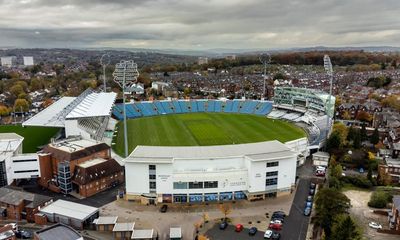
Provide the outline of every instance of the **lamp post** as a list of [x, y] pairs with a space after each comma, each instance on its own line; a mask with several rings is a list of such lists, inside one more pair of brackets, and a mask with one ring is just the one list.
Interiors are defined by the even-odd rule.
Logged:
[[[330, 85], [328, 101], [327, 105], [328, 111], [330, 111], [332, 106], [331, 105], [332, 90], [333, 80], [333, 70], [331, 61], [329, 56], [328, 55], [324, 55], [324, 67], [326, 72], [328, 76], [330, 81]], [[330, 116], [329, 118], [329, 113], [327, 112], [328, 117], [327, 118], [326, 124], [326, 128], [325, 145], [327, 142], [327, 140], [329, 132], [329, 122]], [[333, 119], [333, 115], [334, 111], [332, 111], [332, 117]]]
[[113, 73], [113, 78], [116, 83], [122, 88], [123, 102], [123, 106], [124, 128], [124, 149], [125, 157], [129, 156], [128, 155], [128, 148], [127, 127], [126, 114], [125, 95], [125, 91], [126, 87], [137, 81], [139, 74], [137, 67], [137, 64], [132, 60], [128, 60], [130, 61], [120, 61], [122, 62], [116, 64], [115, 66], [115, 70]]
[[106, 73], [105, 75], [106, 66], [110, 64], [110, 56], [106, 53], [104, 54], [103, 54], [100, 60], [100, 64], [102, 65], [103, 69], [103, 80], [104, 92], [108, 91], [106, 89]]
[[261, 62], [264, 66], [264, 72], [263, 77], [264, 75], [263, 89], [263, 93], [261, 94], [263, 94], [261, 99], [262, 101], [265, 96], [266, 80], [266, 68], [268, 63], [270, 62], [271, 58], [269, 54], [268, 53], [264, 53], [259, 56], [260, 63]]

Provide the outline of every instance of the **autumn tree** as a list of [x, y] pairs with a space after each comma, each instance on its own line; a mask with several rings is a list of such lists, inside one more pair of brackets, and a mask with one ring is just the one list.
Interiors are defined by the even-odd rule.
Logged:
[[23, 110], [21, 111], [27, 112], [29, 109], [29, 104], [27, 100], [25, 99], [16, 99], [14, 105], [15, 110], [18, 111]]
[[222, 204], [220, 204], [219, 207], [220, 212], [224, 215], [224, 219], [227, 219], [227, 217], [232, 211], [232, 206], [230, 204], [224, 203]]
[[359, 111], [357, 114], [356, 119], [363, 122], [370, 122], [372, 119], [372, 117], [368, 112], [364, 111]]

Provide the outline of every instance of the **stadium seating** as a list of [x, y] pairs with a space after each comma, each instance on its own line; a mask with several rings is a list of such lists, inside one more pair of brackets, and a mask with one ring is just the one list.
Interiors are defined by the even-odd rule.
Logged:
[[[273, 117], [272, 102], [267, 101], [247, 100], [209, 100], [204, 99], [200, 100], [176, 100], [168, 101], [170, 100], [158, 101], [148, 101], [129, 103], [126, 104], [127, 118], [137, 118], [141, 117], [159, 115], [179, 113], [214, 112], [240, 113], [245, 114], [265, 115], [270, 114], [269, 116]], [[113, 109], [113, 114], [117, 119], [122, 120], [123, 118], [123, 104], [116, 104]], [[282, 115], [286, 114], [286, 110]], [[288, 115], [293, 117], [292, 115]]]

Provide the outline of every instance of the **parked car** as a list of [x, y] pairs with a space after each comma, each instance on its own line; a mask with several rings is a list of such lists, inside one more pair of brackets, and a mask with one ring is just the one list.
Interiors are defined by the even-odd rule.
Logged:
[[306, 201], [308, 202], [312, 202], [313, 200], [313, 196], [310, 195], [308, 196]]
[[255, 227], [251, 227], [249, 230], [248, 234], [251, 236], [253, 236], [257, 233], [258, 229]]
[[346, 166], [342, 166], [342, 170], [345, 171], [347, 170]]
[[26, 239], [30, 239], [32, 238], [32, 234], [30, 232], [22, 230], [17, 230], [16, 232], [15, 230], [15, 235], [17, 238]]
[[277, 230], [281, 230], [282, 228], [282, 224], [274, 223], [270, 223], [269, 226], [270, 229]]
[[359, 173], [364, 173], [364, 168], [360, 168], [359, 171]]
[[283, 222], [284, 222], [284, 217], [281, 215], [274, 215], [271, 217], [271, 221], [273, 221], [277, 220]]
[[225, 230], [227, 228], [228, 224], [228, 223], [224, 221], [219, 224], [219, 229], [221, 230]]
[[167, 212], [168, 206], [164, 204], [165, 205], [162, 205], [161, 209], [160, 207], [160, 212], [164, 213]]
[[265, 231], [264, 235], [264, 239], [271, 239], [273, 234], [273, 231], [268, 229], [268, 230]]
[[284, 223], [280, 220], [274, 219], [276, 220], [271, 220], [270, 223], [273, 224], [282, 224]]
[[316, 188], [316, 184], [315, 183], [311, 183], [310, 185], [310, 189], [315, 189]]
[[278, 232], [273, 232], [272, 237], [271, 235], [271, 239], [278, 240], [280, 239], [280, 233]]
[[282, 218], [286, 217], [286, 215], [284, 211], [275, 211], [271, 214], [274, 216], [275, 215], [279, 215], [284, 217]]
[[320, 176], [321, 177], [325, 176], [325, 171], [317, 170], [315, 174], [316, 176]]
[[311, 208], [307, 207], [304, 209], [304, 214], [305, 216], [309, 216], [311, 213]]
[[306, 204], [306, 208], [312, 208], [312, 202], [307, 201]]
[[244, 228], [242, 224], [236, 224], [235, 229], [236, 232], [241, 232], [243, 229]]
[[310, 195], [314, 195], [315, 191], [315, 189], [310, 189], [309, 192]]
[[382, 229], [382, 225], [378, 223], [374, 222], [370, 222], [369, 224], [369, 228], [370, 227], [374, 229]]

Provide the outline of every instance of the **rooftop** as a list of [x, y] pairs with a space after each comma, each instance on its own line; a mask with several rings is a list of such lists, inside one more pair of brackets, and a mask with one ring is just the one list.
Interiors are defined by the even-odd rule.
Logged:
[[115, 223], [113, 230], [113, 232], [118, 232], [133, 231], [134, 229], [135, 222], [134, 224], [134, 222], [131, 222], [127, 223]]
[[112, 159], [105, 160], [103, 161], [98, 160], [96, 164], [91, 163], [85, 164], [87, 163], [83, 163], [85, 167], [80, 166], [81, 164], [76, 167], [75, 170], [73, 178], [73, 182], [82, 185], [87, 184], [95, 180], [100, 179], [104, 177], [112, 175], [119, 172], [123, 171], [123, 168], [116, 160]]
[[99, 225], [104, 225], [115, 224], [117, 222], [118, 216], [101, 216], [99, 217], [93, 221], [94, 224]]
[[15, 236], [14, 232], [12, 230], [8, 230], [6, 231], [5, 231], [1, 233], [0, 234], [0, 240], [7, 240], [11, 239], [11, 237]]
[[154, 229], [144, 229], [138, 230], [137, 229], [133, 230], [133, 231], [131, 239], [152, 239], [154, 231]]
[[97, 158], [78, 164], [78, 166], [84, 168], [88, 168], [104, 162], [108, 160], [106, 160], [101, 158]]
[[35, 208], [43, 204], [52, 200], [52, 198], [44, 195], [36, 194], [31, 193], [10, 188], [6, 187], [2, 187], [1, 189], [0, 187], [0, 202], [5, 203], [11, 205], [18, 205], [22, 202], [26, 202], [26, 207], [31, 208]]
[[117, 94], [113, 92], [101, 92], [99, 93], [92, 93], [85, 97], [66, 117], [66, 119], [87, 118], [92, 117], [109, 116], [111, 113], [112, 107], [115, 101]]
[[400, 212], [400, 195], [394, 195], [393, 198], [393, 203], [396, 209], [398, 209]]
[[24, 139], [23, 137], [15, 133], [0, 133], [0, 152], [9, 151], [13, 152], [17, 150], [18, 148], [22, 143]]
[[124, 160], [127, 162], [145, 162], [150, 161], [171, 162], [175, 159], [211, 159], [216, 158], [239, 157], [247, 157], [254, 161], [270, 159], [278, 159], [295, 155], [287, 146], [275, 140], [269, 141], [255, 143], [211, 146], [180, 146], [176, 147], [164, 146], [137, 146], [131, 154]]
[[35, 235], [39, 237], [40, 240], [55, 240], [53, 239], [62, 240], [83, 240], [83, 237], [76, 231], [70, 227], [59, 223], [45, 228], [35, 232]]
[[170, 230], [170, 238], [180, 238], [182, 237], [181, 228], [182, 227], [171, 227]]
[[40, 212], [50, 214], [55, 214], [65, 216], [71, 218], [77, 219], [83, 221], [85, 220], [94, 214], [99, 211], [99, 210], [100, 209], [89, 206], [72, 202], [63, 200], [58, 200], [41, 209]]

